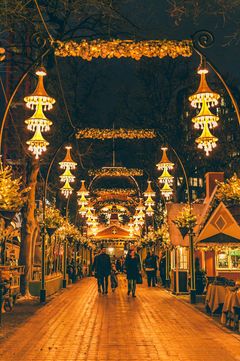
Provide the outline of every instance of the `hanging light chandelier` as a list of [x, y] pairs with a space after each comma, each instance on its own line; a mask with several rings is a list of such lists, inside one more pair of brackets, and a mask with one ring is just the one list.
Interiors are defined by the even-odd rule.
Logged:
[[149, 180], [147, 181], [148, 185], [146, 191], [145, 190], [144, 195], [146, 198], [150, 196], [151, 197], [155, 197], [156, 194], [153, 190], [151, 186], [151, 180]]
[[209, 153], [210, 152], [216, 147], [217, 140], [218, 142], [218, 138], [214, 137], [211, 133], [208, 127], [208, 123], [205, 122], [203, 128], [202, 134], [196, 139], [196, 143], [198, 144], [198, 148], [201, 149], [203, 149], [208, 157]]
[[196, 129], [202, 129], [202, 133], [195, 141], [198, 145], [198, 149], [203, 149], [206, 153], [207, 157], [216, 145], [218, 139], [208, 130], [214, 128], [218, 125], [219, 117], [211, 112], [208, 107], [213, 107], [217, 105], [220, 97], [218, 93], [212, 91], [209, 86], [206, 79], [206, 74], [209, 72], [206, 68], [205, 60], [202, 58], [198, 73], [201, 76], [200, 83], [198, 90], [194, 94], [189, 97], [189, 102], [190, 100], [192, 106], [195, 107], [201, 108], [200, 111], [192, 120]]
[[173, 190], [168, 183], [165, 183], [163, 187], [162, 187], [160, 191], [162, 195], [166, 200], [170, 200], [173, 194]]
[[26, 106], [30, 109], [32, 109], [36, 108], [40, 103], [44, 108], [44, 110], [49, 110], [53, 108], [53, 104], [55, 104], [55, 99], [49, 96], [45, 89], [44, 84], [43, 78], [47, 75], [46, 69], [42, 66], [37, 69], [35, 73], [38, 77], [38, 81], [37, 86], [35, 90], [31, 95], [24, 97], [24, 101], [26, 102]]
[[66, 154], [64, 159], [62, 160], [64, 161], [59, 162], [60, 168], [65, 170], [64, 172], [60, 177], [61, 182], [65, 182], [64, 186], [61, 188], [61, 192], [67, 199], [72, 193], [73, 189], [70, 184], [71, 182], [72, 184], [75, 180], [75, 176], [71, 173], [71, 169], [75, 169], [77, 164], [78, 163], [74, 162], [71, 156], [71, 152], [70, 152], [72, 148], [71, 146], [67, 146], [65, 148], [66, 150]]
[[167, 147], [162, 147], [163, 154], [161, 159], [159, 163], [156, 165], [158, 169], [159, 170], [163, 170], [162, 174], [160, 175], [158, 179], [160, 184], [164, 184], [160, 191], [162, 195], [166, 200], [170, 199], [173, 193], [173, 189], [169, 186], [172, 185], [174, 177], [169, 173], [169, 170], [172, 170], [174, 166], [174, 163], [169, 160], [167, 154]]
[[44, 88], [43, 77], [47, 75], [45, 68], [41, 67], [42, 68], [37, 69], [36, 74], [38, 77], [38, 83], [36, 88], [33, 94], [24, 98], [27, 107], [31, 109], [35, 109], [33, 116], [25, 120], [28, 130], [35, 132], [32, 138], [26, 142], [29, 147], [28, 148], [35, 156], [36, 160], [44, 152], [49, 144], [42, 136], [42, 132], [46, 132], [50, 130], [52, 123], [49, 119], [47, 119], [43, 111], [52, 109], [55, 99], [49, 96]]
[[89, 195], [89, 191], [86, 188], [85, 184], [85, 180], [81, 180], [81, 186], [79, 190], [78, 192], [77, 190], [77, 194], [80, 198], [78, 200], [78, 205], [82, 207], [79, 208], [79, 214], [84, 217], [86, 216], [88, 210], [88, 206], [87, 208], [89, 201], [85, 197]]
[[89, 191], [87, 189], [85, 185], [85, 180], [81, 180], [81, 186], [79, 190], [78, 192], [77, 190], [77, 195], [80, 196], [85, 195], [83, 196], [87, 196], [89, 195]]
[[172, 170], [174, 166], [174, 162], [173, 164], [168, 158], [167, 153], [168, 148], [166, 147], [162, 147], [161, 149], [163, 152], [162, 158], [161, 158], [160, 162], [156, 165], [158, 170], [162, 170], [166, 169], [168, 170]]
[[200, 111], [192, 120], [196, 129], [203, 129], [205, 123], [207, 123], [210, 129], [215, 127], [218, 125], [219, 117], [212, 113], [209, 109], [205, 99], [203, 99], [202, 106]]
[[29, 147], [28, 146], [29, 151], [33, 153], [34, 154], [36, 159], [38, 159], [41, 154], [46, 151], [47, 147], [49, 144], [43, 137], [41, 133], [40, 126], [37, 126], [35, 132], [33, 136], [30, 140], [26, 141], [26, 143]]
[[197, 90], [194, 94], [189, 97], [189, 101], [190, 101], [192, 106], [196, 108], [200, 108], [204, 98], [208, 106], [213, 107], [211, 106], [216, 106], [220, 97], [220, 94], [216, 93], [217, 92], [212, 91], [208, 84], [206, 78], [206, 73], [207, 75], [208, 71], [206, 68], [206, 66], [203, 61], [202, 61], [198, 70], [197, 73], [200, 74], [200, 82], [199, 86]]

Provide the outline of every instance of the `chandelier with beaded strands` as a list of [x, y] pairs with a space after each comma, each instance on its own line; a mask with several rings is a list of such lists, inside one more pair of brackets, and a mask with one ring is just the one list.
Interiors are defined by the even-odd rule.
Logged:
[[81, 216], [84, 217], [86, 216], [88, 209], [87, 207], [89, 202], [86, 197], [90, 196], [89, 195], [89, 191], [86, 188], [85, 184], [85, 180], [81, 180], [81, 186], [77, 193], [78, 197], [80, 197], [78, 200], [78, 204], [80, 207], [78, 211]]
[[71, 182], [72, 184], [75, 180], [75, 176], [72, 174], [71, 170], [75, 170], [77, 163], [72, 159], [71, 155], [71, 151], [72, 147], [71, 146], [67, 146], [65, 147], [66, 151], [66, 155], [63, 161], [59, 162], [60, 168], [64, 169], [64, 173], [60, 176], [60, 180], [61, 182], [65, 182], [63, 186], [62, 188], [61, 186], [61, 192], [67, 199], [72, 193], [73, 189], [70, 184]]
[[29, 118], [24, 121], [27, 125], [27, 129], [35, 133], [32, 138], [26, 142], [30, 151], [34, 154], [36, 159], [44, 152], [49, 144], [42, 135], [42, 132], [46, 132], [50, 130], [50, 126], [52, 125], [52, 121], [45, 116], [44, 111], [52, 109], [55, 99], [49, 96], [45, 89], [43, 79], [47, 74], [45, 67], [41, 67], [36, 70], [36, 75], [38, 76], [38, 80], [37, 87], [31, 95], [25, 97], [24, 100], [26, 102], [26, 106], [30, 109], [35, 110], [34, 114]]
[[194, 141], [198, 144], [198, 148], [205, 150], [207, 157], [211, 151], [215, 148], [217, 144], [218, 138], [213, 135], [210, 130], [214, 128], [218, 125], [219, 117], [211, 112], [209, 108], [217, 105], [220, 97], [219, 93], [212, 91], [208, 84], [206, 79], [206, 75], [208, 72], [204, 59], [202, 59], [201, 63], [198, 70], [198, 74], [200, 74], [200, 83], [198, 89], [194, 94], [189, 97], [189, 102], [190, 100], [192, 106], [201, 110], [199, 112], [192, 120], [196, 129], [202, 129], [202, 134]]
[[162, 157], [159, 163], [156, 165], [158, 170], [163, 170], [162, 174], [158, 177], [159, 183], [163, 186], [160, 191], [162, 195], [166, 200], [170, 199], [173, 193], [173, 189], [170, 187], [172, 186], [174, 177], [169, 173], [169, 170], [172, 170], [174, 166], [174, 163], [169, 160], [167, 154], [167, 147], [162, 147], [161, 149], [163, 152]]
[[151, 186], [151, 181], [149, 180], [147, 181], [148, 185], [146, 191], [144, 192], [144, 196], [146, 199], [145, 201], [146, 213], [148, 216], [152, 216], [154, 214], [154, 210], [153, 208], [155, 204], [155, 202], [152, 198], [153, 196], [154, 198], [156, 194], [153, 190]]
[[143, 203], [143, 199], [141, 197], [139, 201], [139, 202], [135, 210], [135, 212], [134, 217], [133, 215], [135, 229], [138, 230], [140, 225], [142, 227], [144, 225], [145, 221], [145, 212], [144, 214], [145, 207]]

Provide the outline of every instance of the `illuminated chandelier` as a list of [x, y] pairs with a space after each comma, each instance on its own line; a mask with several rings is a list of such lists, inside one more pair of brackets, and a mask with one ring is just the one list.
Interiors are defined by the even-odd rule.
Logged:
[[85, 213], [86, 219], [86, 223], [89, 227], [92, 223], [92, 218], [94, 215], [93, 210], [94, 212], [94, 207], [92, 205], [90, 201], [89, 200], [88, 205], [86, 208], [86, 215]]
[[197, 72], [200, 76], [200, 83], [198, 89], [194, 94], [189, 97], [189, 101], [190, 101], [192, 106], [196, 108], [196, 107], [200, 108], [203, 101], [204, 100], [205, 100], [208, 106], [216, 106], [220, 97], [220, 96], [217, 92], [212, 91], [208, 84], [206, 78], [206, 73], [207, 75], [208, 71], [206, 68], [205, 64], [202, 63], [199, 68]]
[[167, 154], [167, 149], [166, 147], [162, 147], [163, 154], [161, 159], [159, 163], [156, 165], [158, 169], [159, 170], [163, 170], [162, 174], [160, 175], [158, 179], [160, 184], [164, 184], [160, 191], [162, 195], [166, 200], [170, 199], [173, 193], [173, 189], [170, 186], [173, 182], [174, 177], [169, 173], [169, 170], [172, 170], [174, 166], [174, 163], [169, 160]]
[[200, 149], [203, 149], [208, 157], [209, 153], [210, 152], [216, 147], [216, 144], [218, 140], [218, 138], [214, 137], [211, 133], [208, 127], [208, 123], [206, 122], [205, 121], [202, 133], [199, 137], [195, 140], [198, 145], [199, 150]]
[[32, 138], [26, 142], [29, 147], [28, 148], [35, 156], [36, 160], [44, 152], [49, 144], [42, 136], [42, 132], [46, 132], [50, 130], [52, 123], [44, 114], [43, 110], [48, 110], [52, 109], [55, 99], [49, 96], [44, 88], [43, 77], [47, 75], [45, 68], [41, 67], [35, 72], [38, 77], [38, 83], [36, 88], [33, 94], [24, 98], [27, 107], [31, 109], [35, 109], [35, 112], [32, 117], [28, 118], [25, 122], [28, 130], [35, 132]]
[[84, 217], [87, 213], [88, 209], [86, 206], [87, 206], [89, 202], [85, 197], [89, 195], [89, 191], [86, 189], [85, 184], [85, 180], [81, 180], [81, 186], [78, 192], [77, 193], [78, 196], [80, 196], [80, 199], [78, 199], [78, 205], [82, 207], [79, 208], [79, 214]]
[[165, 183], [163, 187], [162, 187], [160, 191], [162, 195], [166, 200], [170, 200], [173, 194], [173, 190], [168, 183]]
[[145, 212], [144, 214], [145, 207], [143, 203], [143, 199], [141, 198], [140, 197], [139, 203], [136, 208], [135, 215], [133, 216], [134, 220], [135, 227], [136, 226], [140, 226], [138, 225], [142, 226], [145, 222], [144, 220], [145, 218]]
[[209, 107], [217, 106], [220, 95], [217, 93], [212, 91], [207, 83], [206, 79], [206, 75], [208, 71], [203, 61], [199, 68], [198, 73], [201, 77], [200, 84], [198, 89], [196, 93], [189, 97], [189, 102], [190, 100], [192, 106], [195, 107], [201, 108], [200, 112], [195, 116], [192, 120], [196, 129], [202, 129], [202, 134], [195, 140], [198, 145], [198, 148], [205, 150], [207, 157], [211, 151], [216, 147], [216, 143], [219, 139], [210, 133], [209, 127], [211, 129], [217, 126], [219, 119], [219, 117], [212, 113], [209, 109]]
[[151, 181], [149, 179], [148, 181], [147, 180], [148, 184], [146, 191], [144, 192], [144, 196], [147, 197], [146, 202], [145, 200], [146, 213], [148, 216], [152, 216], [154, 213], [154, 209], [152, 208], [155, 204], [154, 200], [152, 199], [156, 194], [152, 189], [151, 185]]
[[59, 162], [60, 168], [65, 170], [63, 174], [60, 177], [60, 181], [65, 183], [61, 189], [61, 193], [67, 198], [72, 194], [73, 189], [70, 184], [71, 182], [72, 184], [75, 180], [75, 176], [71, 173], [71, 170], [76, 168], [77, 163], [73, 161], [72, 157], [70, 152], [72, 148], [71, 146], [67, 146], [65, 147], [66, 151], [66, 155], [63, 161]]

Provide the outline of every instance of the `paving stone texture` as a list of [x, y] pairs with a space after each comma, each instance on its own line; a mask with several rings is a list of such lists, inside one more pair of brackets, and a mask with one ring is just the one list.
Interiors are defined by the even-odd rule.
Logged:
[[137, 298], [127, 297], [126, 279], [120, 278], [120, 285], [114, 294], [102, 295], [97, 294], [96, 280], [92, 278], [83, 280], [67, 289], [40, 309], [23, 324], [16, 328], [14, 333], [0, 341], [0, 361], [45, 361], [106, 360], [123, 361], [127, 360], [196, 361], [240, 361], [240, 338], [216, 325], [212, 320], [170, 294], [166, 291], [158, 288], [148, 288], [144, 286], [137, 286]]

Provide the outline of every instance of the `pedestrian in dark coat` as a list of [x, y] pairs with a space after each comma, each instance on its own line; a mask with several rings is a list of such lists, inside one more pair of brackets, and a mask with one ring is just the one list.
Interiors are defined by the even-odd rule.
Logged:
[[145, 260], [144, 261], [144, 267], [147, 277], [148, 287], [155, 287], [156, 281], [156, 274], [157, 264], [155, 255], [154, 255], [149, 251]]
[[133, 250], [131, 250], [126, 257], [125, 266], [127, 274], [128, 286], [128, 294], [129, 296], [132, 291], [132, 297], [136, 297], [135, 292], [136, 294], [136, 288], [137, 278], [138, 278], [141, 271], [141, 267], [140, 258], [138, 254]]
[[100, 254], [97, 256], [95, 268], [97, 276], [99, 279], [100, 288], [102, 288], [102, 292], [103, 294], [107, 294], [108, 292], [108, 279], [111, 272], [111, 265], [110, 256], [106, 254], [106, 249], [107, 248], [103, 247]]
[[101, 289], [100, 278], [97, 273], [97, 258], [99, 257], [100, 253], [99, 251], [99, 253], [95, 255], [94, 260], [92, 267], [92, 272], [94, 272], [94, 275], [97, 280], [98, 290], [99, 293], [101, 293]]

